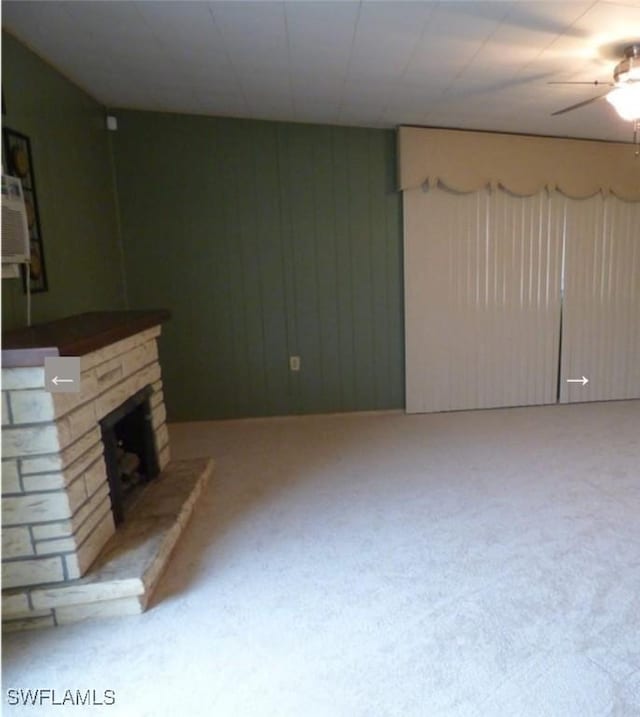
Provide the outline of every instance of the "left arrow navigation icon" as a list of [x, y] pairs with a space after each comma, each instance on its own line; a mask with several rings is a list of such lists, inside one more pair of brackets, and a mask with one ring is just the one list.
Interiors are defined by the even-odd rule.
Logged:
[[80, 391], [80, 357], [47, 357], [45, 360], [45, 389], [52, 393], [67, 393]]
[[67, 378], [60, 378], [57, 376], [55, 376], [51, 379], [53, 384], [57, 385], [61, 383], [73, 383], [75, 379]]

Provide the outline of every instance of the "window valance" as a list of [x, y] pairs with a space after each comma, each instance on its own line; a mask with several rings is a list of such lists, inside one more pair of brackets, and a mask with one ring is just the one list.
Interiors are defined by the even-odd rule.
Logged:
[[407, 190], [426, 184], [433, 187], [439, 183], [452, 190], [464, 193], [476, 191], [485, 187], [500, 187], [516, 195], [530, 196], [544, 189], [557, 190], [572, 198], [587, 198], [598, 193], [613, 194], [622, 199], [640, 202], [640, 157], [635, 157], [633, 145], [621, 143], [527, 136], [472, 131], [402, 127], [398, 130], [398, 149], [400, 190]]

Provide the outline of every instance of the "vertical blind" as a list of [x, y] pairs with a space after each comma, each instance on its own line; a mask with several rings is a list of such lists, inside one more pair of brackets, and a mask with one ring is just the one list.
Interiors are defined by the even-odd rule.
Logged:
[[[560, 402], [640, 398], [640, 203], [623, 201], [612, 196], [605, 198], [597, 195], [587, 200], [574, 200], [563, 198], [561, 207], [565, 220], [565, 258]], [[583, 376], [590, 380], [585, 386], [567, 381]]]
[[[640, 393], [639, 313], [640, 203], [625, 202], [613, 197], [576, 200], [544, 191], [530, 197], [518, 197], [498, 189], [459, 194], [440, 186], [429, 190], [418, 188], [404, 190], [405, 252], [406, 411], [417, 412], [553, 403], [559, 398], [564, 401], [635, 397]], [[592, 372], [588, 386], [565, 382]]]

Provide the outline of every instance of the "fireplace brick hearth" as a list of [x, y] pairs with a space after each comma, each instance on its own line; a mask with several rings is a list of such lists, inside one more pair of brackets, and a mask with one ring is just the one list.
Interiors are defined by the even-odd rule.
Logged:
[[[41, 346], [31, 359], [19, 350], [3, 352], [2, 383], [2, 552], [3, 618], [40, 618], [39, 612], [30, 606], [28, 596], [37, 587], [69, 583], [83, 577], [115, 531], [100, 425], [102, 419], [142, 389], [148, 389], [154, 440], [160, 472], [166, 468], [170, 460], [169, 443], [157, 341], [161, 328], [158, 320], [154, 326], [129, 322], [128, 332], [103, 331], [95, 349], [81, 354], [92, 343], [85, 341], [79, 348], [76, 340], [79, 333], [86, 339], [88, 330], [69, 332], [77, 347], [60, 342], [55, 348], [62, 355], [80, 355], [81, 389], [79, 393], [51, 393], [46, 390]], [[11, 607], [26, 604], [28, 609], [15, 612]], [[22, 365], [33, 360], [41, 365]], [[128, 312], [122, 312], [121, 321], [125, 320]]]

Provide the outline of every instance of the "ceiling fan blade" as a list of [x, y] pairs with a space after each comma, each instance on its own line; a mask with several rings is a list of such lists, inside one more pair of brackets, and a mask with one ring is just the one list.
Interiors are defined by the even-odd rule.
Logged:
[[601, 99], [605, 97], [609, 93], [605, 93], [592, 98], [575, 104], [552, 113], [551, 116], [557, 116], [582, 107], [588, 105]]
[[552, 85], [580, 85], [603, 86], [614, 86], [616, 83], [605, 81], [600, 81], [597, 80], [593, 81], [548, 81], [547, 84]]

